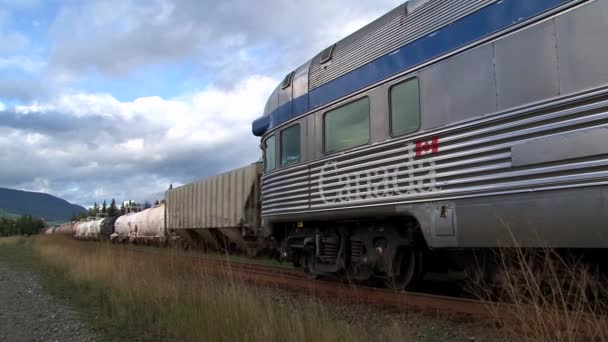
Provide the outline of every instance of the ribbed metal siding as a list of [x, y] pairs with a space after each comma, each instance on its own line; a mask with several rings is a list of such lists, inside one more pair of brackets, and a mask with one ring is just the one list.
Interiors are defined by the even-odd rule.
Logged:
[[186, 185], [167, 191], [166, 195], [167, 215], [167, 229], [225, 228], [232, 228], [244, 226], [259, 227], [259, 203], [256, 192], [259, 187], [259, 177], [261, 170], [261, 165], [257, 163], [222, 174], [214, 176], [204, 180]]
[[264, 177], [262, 182], [263, 214], [267, 211], [282, 210], [305, 210], [309, 208], [309, 167], [305, 165], [303, 166], [298, 166], [283, 170]]
[[[603, 155], [518, 167], [512, 165], [511, 146], [533, 139], [601, 127], [608, 127], [608, 94], [601, 98], [575, 105], [564, 103], [559, 106], [539, 108], [493, 118], [483, 119], [443, 132], [439, 131], [439, 154], [415, 159], [413, 145], [415, 140], [391, 142], [304, 166], [296, 170], [267, 175], [263, 179], [263, 215], [283, 214], [311, 210], [320, 210], [398, 202], [405, 203], [437, 200], [462, 196], [481, 196], [499, 193], [509, 193], [559, 187], [586, 186], [608, 181], [608, 155]], [[388, 173], [389, 181], [395, 177], [401, 194], [382, 197], [380, 191], [371, 191], [377, 196], [370, 196], [369, 184], [376, 188], [383, 180], [387, 173], [369, 174], [370, 180], [367, 184], [368, 170], [382, 168], [398, 171]], [[323, 194], [328, 201], [323, 201], [320, 186], [320, 173], [326, 162], [337, 161], [337, 172], [323, 178]], [[348, 191], [352, 194], [350, 201], [340, 201], [333, 197], [336, 193], [345, 192], [349, 185]], [[364, 179], [357, 185], [354, 180], [357, 172]], [[427, 190], [431, 187], [432, 191], [406, 191], [411, 190]]]
[[338, 42], [334, 50], [332, 61], [321, 66], [320, 61], [321, 53], [313, 59], [310, 69], [309, 91], [314, 89], [355, 69], [377, 58], [387, 54], [417, 39], [432, 33], [442, 27], [496, 1], [492, 0], [435, 0], [424, 4], [407, 15], [406, 16], [403, 4], [358, 31]]

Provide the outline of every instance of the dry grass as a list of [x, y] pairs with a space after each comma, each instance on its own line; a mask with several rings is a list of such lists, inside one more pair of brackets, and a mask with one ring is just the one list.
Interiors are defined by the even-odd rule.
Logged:
[[8, 237], [1, 237], [0, 240], [0, 246], [6, 245], [10, 245], [23, 244], [25, 240], [24, 239], [22, 236], [12, 236]]
[[141, 252], [107, 243], [75, 241], [61, 236], [41, 236], [30, 238], [0, 238], [0, 259], [21, 263], [31, 260], [25, 267], [37, 269], [44, 275], [47, 289], [54, 295], [67, 301], [77, 308], [95, 329], [109, 340], [243, 341], [403, 341], [420, 340], [421, 331], [399, 320], [388, 321], [387, 326], [368, 330], [365, 325], [351, 324], [336, 317], [336, 311], [314, 298], [298, 297], [297, 305], [284, 298], [274, 298], [274, 290], [244, 285], [227, 277], [217, 278], [206, 273], [196, 259], [170, 249], [161, 249], [153, 253]]
[[272, 289], [249, 286], [226, 277], [218, 278], [209, 275], [190, 254], [168, 249], [137, 250], [99, 242], [81, 242], [58, 236], [38, 236], [40, 237], [0, 239], [0, 260], [12, 262], [37, 271], [42, 277], [42, 282], [51, 294], [62, 299], [78, 310], [83, 318], [101, 335], [110, 340], [247, 341], [439, 341], [466, 340], [471, 336], [476, 336], [476, 341], [493, 341], [497, 339], [493, 331], [483, 323], [465, 322], [459, 323], [443, 318], [433, 318], [407, 311], [390, 313], [375, 310], [363, 305], [344, 305]]
[[67, 271], [69, 276], [77, 283], [103, 287], [104, 295], [97, 298], [107, 317], [124, 329], [127, 336], [138, 335], [144, 339], [172, 339], [194, 341], [208, 340], [243, 341], [285, 341], [289, 340], [306, 341], [345, 341], [356, 340], [362, 336], [351, 327], [332, 320], [322, 306], [310, 301], [303, 310], [292, 311], [257, 293], [258, 290], [233, 282], [211, 277], [191, 258], [183, 258], [170, 251], [160, 254], [145, 254], [137, 253], [115, 246], [99, 243], [84, 243], [54, 238], [35, 239], [35, 248], [48, 263]]
[[501, 326], [502, 333], [506, 333], [514, 339], [530, 341], [608, 341], [608, 321], [605, 315], [608, 311], [605, 303], [608, 298], [608, 284], [585, 264], [574, 258], [564, 258], [552, 249], [530, 250], [514, 248], [498, 250], [493, 260], [497, 269], [496, 276], [490, 283], [478, 282], [475, 287], [475, 292], [483, 299], [508, 303], [509, 305], [491, 305], [490, 310]]

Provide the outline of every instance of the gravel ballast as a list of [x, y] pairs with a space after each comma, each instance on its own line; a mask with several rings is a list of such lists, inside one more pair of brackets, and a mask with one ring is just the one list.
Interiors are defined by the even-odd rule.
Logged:
[[0, 341], [94, 341], [98, 339], [78, 318], [76, 313], [57, 302], [44, 291], [35, 275], [27, 271], [15, 270], [5, 263], [0, 262]]

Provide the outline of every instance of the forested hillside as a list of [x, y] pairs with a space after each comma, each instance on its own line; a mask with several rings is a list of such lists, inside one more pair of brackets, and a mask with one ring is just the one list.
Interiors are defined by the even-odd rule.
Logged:
[[47, 221], [57, 222], [60, 221], [69, 221], [72, 216], [87, 211], [83, 207], [70, 203], [60, 198], [48, 194], [24, 191], [4, 188], [0, 188], [0, 216], [15, 218], [15, 215], [30, 215], [36, 218], [43, 218]]

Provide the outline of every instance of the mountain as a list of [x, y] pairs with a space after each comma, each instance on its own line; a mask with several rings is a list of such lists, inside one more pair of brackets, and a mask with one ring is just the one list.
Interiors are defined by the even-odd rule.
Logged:
[[60, 198], [48, 194], [10, 189], [4, 188], [0, 188], [0, 212], [24, 215], [31, 215], [37, 218], [43, 218], [48, 221], [69, 221], [73, 215], [87, 211], [83, 207], [70, 203]]

